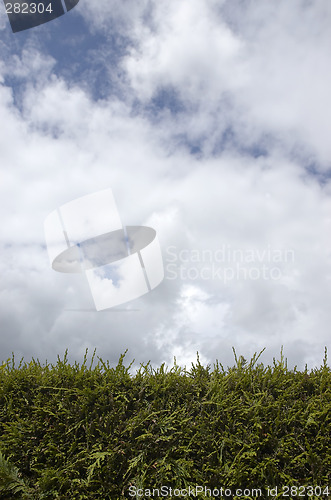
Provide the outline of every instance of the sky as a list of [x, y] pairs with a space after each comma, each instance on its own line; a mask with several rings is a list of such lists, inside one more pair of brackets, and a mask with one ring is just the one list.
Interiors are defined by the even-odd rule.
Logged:
[[[68, 349], [68, 359], [82, 361], [86, 349], [114, 365], [125, 350], [127, 363], [174, 364], [189, 368], [199, 352], [200, 362], [212, 365], [218, 359], [225, 367], [235, 364], [232, 350], [248, 359], [265, 348], [260, 359], [265, 365], [280, 357], [281, 347], [290, 367], [313, 368], [322, 364], [325, 346], [330, 348], [331, 298], [331, 65], [331, 3], [327, 0], [246, 0], [140, 0], [83, 0], [67, 14], [41, 26], [13, 34], [4, 7], [0, 4], [0, 217], [0, 361], [11, 357], [53, 362]], [[154, 290], [120, 307], [96, 312], [83, 276], [55, 272], [48, 261], [43, 222], [54, 209], [74, 199], [111, 187], [123, 224], [154, 227], [162, 250], [165, 278]]]

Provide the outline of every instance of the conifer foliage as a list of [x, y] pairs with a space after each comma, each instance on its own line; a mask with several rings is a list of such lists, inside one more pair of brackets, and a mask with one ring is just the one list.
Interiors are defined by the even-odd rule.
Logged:
[[22, 361], [16, 367], [14, 356], [0, 366], [0, 499], [110, 499], [129, 498], [129, 488], [159, 488], [164, 485], [182, 489], [202, 484], [212, 489], [221, 486], [232, 488], [270, 488], [284, 484], [301, 486], [316, 484], [331, 487], [331, 375], [326, 353], [321, 367], [310, 370], [289, 369], [283, 356], [271, 366], [263, 366], [257, 354], [248, 362], [234, 351], [235, 365], [226, 369], [218, 361], [212, 366], [203, 366], [198, 358], [189, 371], [175, 364], [169, 369], [163, 364], [155, 370], [149, 363], [141, 365], [133, 376], [130, 371], [133, 363], [126, 367], [123, 354], [115, 368], [100, 358], [95, 363], [95, 351], [89, 364], [87, 352], [82, 363], [68, 363], [68, 353], [54, 365], [33, 360], [28, 363]]

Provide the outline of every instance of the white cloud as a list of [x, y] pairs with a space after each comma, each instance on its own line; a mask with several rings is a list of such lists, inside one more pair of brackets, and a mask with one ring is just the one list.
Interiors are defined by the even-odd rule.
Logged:
[[[148, 28], [140, 23], [136, 27], [135, 38], [139, 41], [137, 45], [124, 60], [124, 65], [129, 75], [132, 85], [140, 98], [145, 99], [151, 98], [160, 87], [172, 86], [178, 90], [182, 99], [193, 106], [196, 100], [204, 102], [204, 106], [210, 104], [211, 99], [219, 98], [223, 92], [236, 90], [238, 86], [242, 86], [245, 77], [240, 62], [242, 44], [221, 19], [215, 22], [215, 15], [208, 2], [194, 1], [183, 1], [180, 5], [175, 2], [162, 3], [160, 7], [155, 14], [152, 27]], [[213, 66], [209, 63], [214, 60]]]
[[[175, 131], [204, 139], [206, 152], [221, 141], [224, 130], [230, 126], [236, 135], [239, 144], [250, 145], [260, 142], [265, 134], [271, 134], [288, 149], [302, 147], [325, 169], [330, 169], [330, 142], [327, 137], [331, 119], [325, 111], [325, 104], [328, 100], [331, 83], [331, 72], [328, 64], [331, 35], [328, 28], [331, 15], [330, 6], [323, 1], [308, 5], [303, 2], [267, 2], [249, 3], [244, 17], [241, 8], [224, 7], [227, 17], [214, 2], [186, 0], [179, 7], [177, 2], [159, 2], [152, 12], [152, 21], [147, 23], [137, 17], [131, 34], [134, 45], [123, 60], [123, 65], [136, 96], [144, 102], [156, 96], [160, 89], [173, 89], [191, 113], [176, 116]], [[239, 16], [246, 18], [237, 27]]]
[[[122, 100], [111, 93], [107, 99], [92, 100], [91, 93], [58, 74], [54, 58], [42, 53], [34, 42], [31, 52], [26, 48], [1, 64], [0, 113], [3, 132], [0, 138], [2, 247], [1, 252], [1, 351], [3, 359], [11, 352], [50, 358], [68, 347], [74, 357], [80, 356], [86, 347], [98, 346], [98, 354], [114, 361], [128, 347], [137, 361], [171, 362], [175, 354], [179, 363], [189, 364], [198, 349], [202, 360], [232, 363], [231, 345], [247, 357], [267, 345], [265, 358], [278, 355], [282, 343], [292, 362], [318, 364], [329, 341], [330, 308], [331, 220], [330, 182], [321, 187], [316, 177], [307, 175], [304, 167], [313, 163], [322, 172], [329, 168], [330, 151], [328, 106], [331, 74], [328, 69], [330, 8], [322, 0], [312, 4], [279, 2], [247, 3], [243, 22], [239, 2], [183, 1], [180, 6], [173, 1], [143, 4], [114, 2], [99, 1], [94, 7], [88, 4], [85, 11], [92, 17], [94, 34], [111, 26], [115, 36], [127, 37], [129, 49], [113, 71], [118, 72], [122, 87]], [[183, 271], [193, 268], [191, 279], [167, 279], [154, 291], [127, 305], [131, 311], [115, 310], [96, 313], [87, 286], [78, 276], [56, 274], [50, 269], [44, 244], [43, 221], [52, 210], [70, 200], [111, 186], [123, 223], [152, 225], [157, 231], [167, 266], [168, 248], [215, 254], [224, 245], [242, 251], [293, 250], [294, 260], [243, 263], [240, 275], [227, 280], [203, 278], [213, 265], [235, 269], [236, 262], [179, 262]], [[264, 264], [279, 267], [280, 279], [255, 279], [246, 274]], [[167, 93], [155, 104], [161, 89]], [[167, 106], [160, 101], [167, 98], [174, 101]], [[264, 156], [257, 157], [259, 148], [265, 150]], [[193, 147], [201, 154], [190, 154]]]

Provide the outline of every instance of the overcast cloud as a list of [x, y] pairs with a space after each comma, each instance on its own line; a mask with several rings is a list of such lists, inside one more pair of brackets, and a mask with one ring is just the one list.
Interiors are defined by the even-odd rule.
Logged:
[[[1, 229], [0, 362], [12, 355], [53, 361], [68, 348], [70, 358], [81, 360], [86, 347], [113, 363], [128, 348], [128, 361], [172, 364], [173, 356], [183, 365], [195, 360], [197, 351], [205, 364], [219, 359], [225, 365], [233, 364], [232, 346], [247, 359], [266, 346], [262, 359], [266, 364], [279, 355], [282, 344], [290, 365], [315, 367], [321, 363], [325, 346], [330, 346], [331, 246], [331, 190], [330, 91], [331, 3], [327, 0], [260, 1], [166, 0], [136, 2], [132, 0], [81, 0], [78, 6], [63, 17], [39, 27], [13, 35], [2, 5], [0, 11], [0, 159]], [[157, 231], [165, 266], [165, 280], [152, 292], [119, 308], [96, 312], [83, 277], [53, 272], [49, 264], [43, 230], [44, 218], [64, 202], [111, 187], [124, 225], [149, 225]]]

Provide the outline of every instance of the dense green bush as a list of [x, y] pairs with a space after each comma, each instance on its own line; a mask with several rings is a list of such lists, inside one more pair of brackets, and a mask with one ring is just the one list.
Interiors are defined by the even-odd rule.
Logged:
[[124, 367], [122, 355], [115, 369], [101, 359], [93, 367], [94, 357], [87, 367], [87, 352], [82, 365], [68, 363], [67, 351], [62, 361], [59, 357], [56, 365], [42, 364], [37, 360], [15, 366], [14, 358], [0, 365], [0, 499], [28, 498], [33, 499], [107, 499], [130, 498], [129, 487], [156, 488], [165, 485], [180, 489], [202, 485], [211, 488], [269, 488], [285, 485], [330, 485], [331, 473], [330, 435], [331, 405], [331, 377], [326, 355], [322, 367], [309, 371], [289, 370], [283, 356], [271, 366], [264, 367], [256, 354], [249, 363], [235, 355], [235, 365], [225, 370], [218, 361], [212, 368], [201, 366], [199, 358], [188, 372], [175, 364], [170, 370], [163, 365], [155, 371], [149, 364], [142, 365], [135, 375], [130, 375], [130, 367]]

